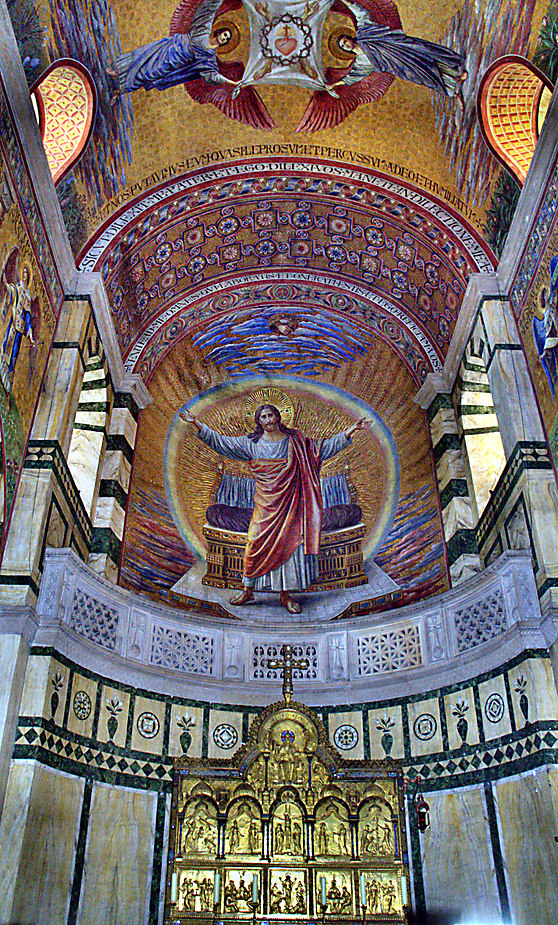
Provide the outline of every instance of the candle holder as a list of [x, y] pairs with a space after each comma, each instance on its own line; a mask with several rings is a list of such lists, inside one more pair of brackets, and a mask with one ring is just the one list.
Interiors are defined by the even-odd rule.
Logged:
[[362, 921], [363, 925], [365, 925], [366, 919], [366, 913], [367, 907], [366, 903], [361, 905], [362, 913]]
[[215, 924], [218, 918], [219, 914], [219, 901], [214, 901], [213, 906], [213, 923]]
[[251, 909], [252, 913], [252, 920], [255, 925], [256, 921], [256, 916], [259, 903], [259, 900], [252, 899], [247, 901]]
[[325, 923], [325, 918], [328, 905], [327, 901], [325, 904], [321, 902], [319, 903], [320, 907], [322, 920], [322, 923]]

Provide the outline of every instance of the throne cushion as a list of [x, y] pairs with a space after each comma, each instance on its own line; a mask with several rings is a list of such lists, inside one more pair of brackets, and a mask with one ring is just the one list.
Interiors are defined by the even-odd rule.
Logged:
[[[217, 503], [207, 507], [206, 517], [209, 525], [221, 529], [243, 533], [247, 532], [252, 514], [252, 508], [238, 507]], [[327, 533], [353, 526], [361, 522], [362, 512], [360, 506], [356, 504], [338, 504], [326, 508], [323, 513], [322, 520], [322, 532]]]

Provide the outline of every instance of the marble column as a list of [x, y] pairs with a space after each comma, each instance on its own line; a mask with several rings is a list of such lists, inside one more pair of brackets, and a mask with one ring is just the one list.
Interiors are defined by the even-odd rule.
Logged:
[[127, 502], [130, 483], [132, 462], [137, 430], [137, 423], [140, 409], [133, 395], [129, 393], [116, 393], [110, 421], [95, 517], [90, 564], [97, 572], [113, 582], [117, 581]]
[[439, 392], [428, 406], [428, 415], [439, 490], [443, 526], [448, 556], [451, 581], [454, 586], [468, 579], [481, 569], [474, 525], [476, 520], [469, 492], [469, 487], [455, 412], [450, 394], [446, 392]]
[[[489, 517], [502, 524], [501, 533], [507, 532], [504, 545], [514, 545], [521, 540], [513, 537], [521, 531], [524, 545], [531, 547], [542, 612], [558, 607], [558, 548], [555, 540], [558, 535], [558, 492], [547, 439], [518, 330], [508, 300], [489, 299], [482, 305], [474, 332], [476, 337], [485, 339], [487, 349], [487, 372], [507, 462], [487, 508]], [[521, 517], [522, 530], [511, 520]]]

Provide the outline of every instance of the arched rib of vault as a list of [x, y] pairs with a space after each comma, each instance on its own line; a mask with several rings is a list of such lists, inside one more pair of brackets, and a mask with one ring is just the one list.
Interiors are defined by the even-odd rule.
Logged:
[[271, 163], [243, 162], [184, 175], [177, 180], [164, 183], [125, 206], [104, 224], [81, 258], [81, 269], [102, 271], [119, 341], [125, 358], [152, 323], [173, 302], [191, 298], [195, 285], [265, 268], [304, 272], [315, 270], [330, 272], [350, 283], [363, 284], [377, 298], [393, 302], [430, 335], [438, 353], [445, 354], [470, 274], [493, 267], [493, 258], [476, 231], [447, 204], [409, 182], [368, 170], [333, 163], [287, 160]]
[[320, 273], [309, 270], [304, 272], [286, 270], [279, 273], [269, 270], [232, 276], [228, 281], [217, 280], [203, 286], [195, 287], [189, 296], [165, 307], [137, 339], [125, 362], [126, 372], [139, 374], [147, 384], [157, 367], [179, 340], [198, 331], [204, 324], [247, 307], [263, 312], [270, 309], [296, 311], [297, 305], [355, 320], [364, 334], [380, 338], [390, 345], [405, 364], [419, 386], [430, 372], [442, 372], [441, 352], [425, 330], [406, 313], [403, 307], [388, 299], [377, 296], [364, 286], [343, 280], [336, 275]]

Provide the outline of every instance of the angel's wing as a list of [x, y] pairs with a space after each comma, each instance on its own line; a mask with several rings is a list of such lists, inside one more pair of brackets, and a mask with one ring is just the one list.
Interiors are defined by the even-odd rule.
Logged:
[[39, 300], [37, 296], [34, 296], [31, 300], [30, 304], [31, 324], [33, 335], [36, 341], [40, 332], [41, 322], [41, 313]]
[[365, 19], [393, 29], [402, 29], [402, 24], [396, 4], [391, 0], [362, 0], [358, 3], [354, 3], [349, 0], [335, 0], [331, 8], [333, 12], [341, 13], [350, 17], [353, 21], [355, 28], [359, 25], [358, 20]]
[[[394, 79], [393, 75], [387, 74], [374, 73], [358, 82], [349, 86], [342, 84], [334, 88], [338, 95], [337, 99], [333, 97], [326, 91], [317, 91], [312, 96], [296, 130], [300, 132], [312, 132], [335, 127], [362, 104], [378, 101], [388, 90]], [[326, 69], [326, 83], [331, 83], [343, 76], [346, 69]]]
[[[243, 87], [234, 99], [232, 95], [234, 88], [233, 84], [228, 84], [208, 82], [202, 79], [189, 82], [185, 87], [189, 95], [200, 104], [209, 103], [215, 106], [229, 118], [259, 129], [269, 130], [276, 127], [274, 122], [260, 96], [252, 87]], [[244, 65], [240, 62], [219, 62], [219, 68], [221, 73], [230, 80], [239, 81], [244, 73]]]
[[198, 43], [208, 47], [214, 20], [217, 13], [222, 14], [241, 7], [243, 0], [181, 0], [174, 12], [170, 26], [170, 34], [182, 33], [181, 34], [189, 33]]
[[0, 300], [3, 300], [7, 283], [13, 284], [16, 280], [18, 276], [18, 263], [20, 254], [19, 249], [16, 245], [10, 251], [7, 256], [3, 266], [0, 272]]

